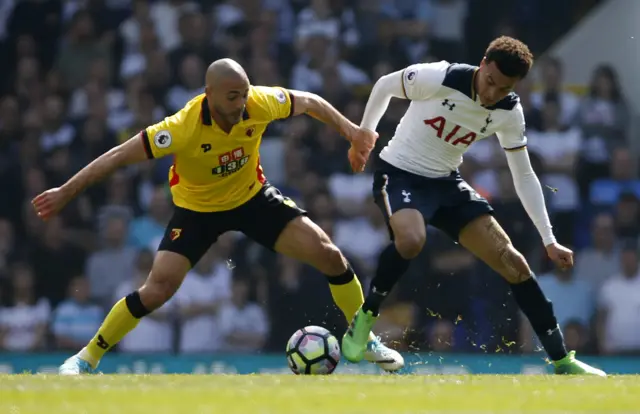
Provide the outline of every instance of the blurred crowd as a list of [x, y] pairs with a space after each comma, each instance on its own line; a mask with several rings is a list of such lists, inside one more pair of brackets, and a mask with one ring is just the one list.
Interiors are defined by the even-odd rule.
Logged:
[[[278, 85], [319, 93], [355, 122], [360, 121], [369, 90], [378, 77], [412, 63], [442, 60], [478, 63], [489, 40], [500, 34], [511, 34], [527, 41], [535, 52], [541, 52], [566, 31], [597, 1], [499, 0], [476, 2], [464, 0], [3, 0], [0, 5], [0, 270], [0, 351], [76, 350], [90, 339], [113, 303], [143, 283], [173, 208], [166, 183], [169, 158], [123, 169], [78, 197], [57, 217], [45, 223], [36, 217], [29, 201], [43, 190], [60, 185], [99, 154], [176, 111], [203, 90], [204, 69], [216, 58], [231, 57], [244, 65], [253, 84]], [[630, 112], [613, 65], [600, 65], [583, 95], [564, 88], [562, 64], [551, 56], [538, 62], [540, 77], [520, 83], [518, 90], [527, 115], [530, 156], [542, 182], [558, 240], [576, 250], [576, 267], [564, 273], [551, 269], [537, 233], [518, 200], [501, 150], [493, 138], [474, 143], [461, 169], [463, 176], [493, 204], [498, 218], [518, 248], [527, 257], [553, 303], [571, 349], [602, 354], [640, 352], [640, 284], [638, 254], [640, 192], [635, 155], [628, 148]], [[144, 320], [116, 349], [121, 352], [226, 352], [281, 351], [290, 334], [304, 325], [324, 325], [340, 335], [347, 325], [333, 303], [324, 277], [315, 270], [269, 252], [239, 234], [228, 233], [192, 269], [175, 298]], [[540, 349], [527, 323], [523, 321], [504, 281], [439, 232], [429, 227], [428, 245], [385, 305], [376, 330], [397, 349], [413, 351], [519, 353]], [[261, 157], [268, 179], [298, 202], [348, 256], [366, 288], [375, 270], [377, 254], [389, 241], [384, 219], [371, 200], [371, 174], [352, 175], [346, 157], [346, 141], [312, 118], [298, 117], [270, 125], [264, 138]], [[379, 150], [391, 136], [408, 103], [395, 99], [380, 125]]]

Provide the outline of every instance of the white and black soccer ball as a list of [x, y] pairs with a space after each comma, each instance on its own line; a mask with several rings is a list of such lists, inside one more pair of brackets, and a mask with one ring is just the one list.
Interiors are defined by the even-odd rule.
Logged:
[[338, 365], [341, 355], [340, 347], [338, 339], [325, 328], [317, 326], [308, 326], [295, 332], [288, 341], [286, 349], [286, 355], [289, 367], [295, 374], [310, 375], [327, 375], [332, 373]]

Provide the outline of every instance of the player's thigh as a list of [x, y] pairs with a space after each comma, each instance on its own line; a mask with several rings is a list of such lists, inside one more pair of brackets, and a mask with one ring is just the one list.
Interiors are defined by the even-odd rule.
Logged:
[[345, 271], [345, 263], [341, 253], [323, 230], [306, 216], [306, 212], [298, 207], [292, 200], [286, 197], [276, 188], [270, 185], [265, 185], [261, 191], [255, 197], [240, 208], [236, 220], [240, 223], [239, 229], [250, 238], [269, 249], [296, 259], [315, 267], [327, 274], [339, 274]]
[[479, 194], [467, 183], [458, 176], [447, 179], [440, 180], [440, 188], [442, 199], [442, 204], [434, 214], [430, 224], [447, 234], [453, 241], [458, 241], [462, 231], [471, 223], [480, 217], [493, 214], [493, 209], [487, 200]]
[[282, 254], [295, 259], [312, 266], [319, 270], [326, 275], [335, 276], [343, 274], [347, 268], [347, 262], [339, 249], [333, 243], [325, 232], [314, 222], [309, 218], [305, 216], [298, 216], [287, 224], [281, 233], [275, 245], [275, 251]]
[[222, 213], [206, 213], [196, 212], [176, 207], [173, 215], [167, 226], [159, 247], [150, 275], [140, 292], [144, 305], [154, 305], [159, 306], [171, 297], [180, 286], [187, 272], [195, 265], [222, 233], [227, 231]]
[[426, 242], [426, 223], [438, 208], [438, 196], [429, 197], [429, 185], [419, 185], [427, 183], [420, 182], [406, 173], [401, 173], [389, 171], [377, 171], [374, 176], [373, 191], [374, 201], [382, 213], [389, 228], [390, 236], [399, 252], [406, 259], [412, 258], [418, 255]]
[[485, 214], [477, 217], [465, 225], [459, 235], [459, 243], [468, 250], [498, 273], [510, 283], [519, 283], [527, 279], [531, 276], [531, 271], [524, 257], [513, 246], [510, 239], [504, 230], [493, 216], [489, 214]]

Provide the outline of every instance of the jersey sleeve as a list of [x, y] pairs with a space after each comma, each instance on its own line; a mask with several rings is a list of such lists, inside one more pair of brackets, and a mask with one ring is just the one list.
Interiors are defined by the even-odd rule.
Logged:
[[426, 100], [432, 97], [440, 88], [445, 77], [448, 64], [445, 60], [440, 62], [416, 64], [406, 67], [402, 74], [402, 86], [405, 97], [411, 100]]
[[188, 123], [194, 121], [190, 119], [189, 113], [192, 109], [184, 108], [173, 115], [166, 118], [160, 122], [144, 129], [141, 134], [144, 146], [149, 159], [158, 158], [177, 153], [183, 150], [187, 144], [192, 127]]
[[292, 94], [286, 88], [276, 87], [258, 86], [254, 87], [257, 94], [256, 98], [260, 99], [260, 105], [269, 119], [270, 121], [285, 118], [292, 116], [294, 108], [294, 99]]
[[495, 132], [499, 141], [504, 150], [509, 151], [517, 151], [525, 148], [527, 144], [527, 138], [525, 134], [525, 120], [522, 106], [519, 102], [511, 111], [509, 118], [501, 129]]

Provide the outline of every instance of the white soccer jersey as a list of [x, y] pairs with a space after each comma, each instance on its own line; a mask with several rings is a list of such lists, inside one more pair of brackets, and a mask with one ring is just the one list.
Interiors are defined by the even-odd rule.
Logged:
[[417, 64], [407, 67], [402, 74], [402, 87], [404, 96], [411, 100], [410, 106], [398, 125], [393, 138], [381, 152], [380, 157], [391, 165], [415, 174], [430, 177], [439, 177], [448, 175], [462, 164], [463, 155], [474, 142], [496, 134], [502, 146], [506, 149], [516, 149], [526, 145], [525, 122], [522, 107], [516, 94], [512, 93], [492, 107], [485, 108], [477, 101], [474, 89], [474, 78], [478, 68], [474, 66], [463, 64], [451, 64], [445, 61], [435, 63]]

